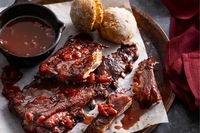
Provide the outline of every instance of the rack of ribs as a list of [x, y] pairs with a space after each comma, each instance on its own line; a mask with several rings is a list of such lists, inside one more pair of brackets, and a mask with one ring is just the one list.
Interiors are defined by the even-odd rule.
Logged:
[[[22, 121], [22, 126], [26, 131], [32, 133], [34, 132], [41, 133], [57, 132], [61, 133], [66, 132], [74, 127], [79, 120], [77, 118], [84, 107], [91, 101], [99, 96], [107, 96], [108, 90], [114, 82], [117, 82], [117, 79], [124, 76], [124, 75], [132, 70], [131, 64], [138, 58], [137, 49], [136, 45], [128, 46], [121, 46], [118, 50], [107, 57], [102, 56], [102, 50], [105, 46], [88, 40], [82, 39], [75, 39], [71, 39], [69, 43], [59, 50], [53, 56], [41, 63], [38, 74], [32, 83], [26, 86], [23, 90], [18, 92], [14, 95], [9, 93], [12, 98], [9, 99], [9, 107], [10, 111], [16, 114]], [[114, 99], [120, 99], [124, 99], [125, 103], [128, 98], [127, 97], [111, 96], [109, 101], [115, 104]], [[119, 116], [122, 108], [115, 105], [117, 111]], [[116, 100], [116, 103], [120, 105], [124, 103], [119, 100]], [[110, 117], [111, 122], [118, 116]], [[62, 81], [68, 81], [72, 81], [67, 83]], [[80, 81], [77, 85], [76, 81]]]
[[90, 41], [91, 40], [70, 39], [66, 45], [55, 53], [55, 54], [48, 59], [39, 65], [39, 72], [40, 76], [51, 78], [51, 77], [55, 77], [60, 81], [74, 80], [78, 81], [82, 81], [89, 77], [90, 73], [92, 72], [101, 64], [102, 60], [102, 50], [104, 46], [96, 42]]
[[87, 128], [85, 131], [85, 133], [104, 133], [105, 131], [112, 123], [117, 117], [123, 113], [131, 106], [132, 102], [132, 98], [128, 96], [126, 96], [122, 94], [111, 94], [108, 99], [107, 104], [99, 104], [98, 106], [99, 114], [97, 116]]
[[74, 82], [78, 81], [79, 82], [87, 82], [92, 83], [96, 82], [103, 83], [111, 83], [115, 81], [120, 77], [124, 77], [126, 73], [130, 72], [132, 69], [132, 63], [137, 60], [138, 56], [137, 49], [136, 45], [126, 46], [122, 45], [118, 50], [107, 57], [102, 56], [102, 50], [106, 46], [87, 40], [71, 39], [68, 44], [57, 52], [51, 57], [47, 60], [42, 63], [39, 68], [39, 78], [52, 78], [56, 77], [60, 81], [66, 81], [70, 80]]
[[155, 62], [153, 61], [151, 57], [147, 59], [139, 63], [139, 66], [135, 73], [134, 80], [134, 86], [133, 90], [135, 99], [139, 102], [142, 107], [148, 107], [162, 99], [158, 91], [157, 85], [155, 79], [153, 70]]
[[34, 81], [29, 85], [24, 88], [22, 92], [18, 92], [16, 96], [9, 100], [9, 109], [19, 117], [23, 120], [22, 124], [25, 130], [29, 132], [33, 132], [42, 133], [50, 131], [57, 130], [66, 131], [72, 128], [76, 123], [76, 118], [82, 108], [101, 93], [99, 93], [101, 86], [95, 84], [87, 85], [82, 84], [74, 85], [67, 85], [61, 82], [58, 82], [52, 79], [42, 80], [39, 79]]

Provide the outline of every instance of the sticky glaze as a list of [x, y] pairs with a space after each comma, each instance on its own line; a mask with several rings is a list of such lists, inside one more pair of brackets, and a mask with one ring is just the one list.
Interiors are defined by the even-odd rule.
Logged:
[[88, 125], [92, 122], [95, 117], [90, 115], [86, 115], [85, 113], [83, 123], [87, 125]]
[[129, 109], [125, 111], [124, 116], [121, 121], [122, 125], [123, 128], [127, 130], [140, 120], [140, 117], [148, 110], [146, 109], [142, 109], [141, 107], [137, 101], [133, 100], [133, 102], [130, 108]]

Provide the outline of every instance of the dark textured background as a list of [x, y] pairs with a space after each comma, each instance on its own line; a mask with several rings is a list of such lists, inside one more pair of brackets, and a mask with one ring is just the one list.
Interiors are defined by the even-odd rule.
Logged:
[[[200, 129], [199, 120], [200, 119], [199, 115], [199, 111], [191, 112], [189, 111], [187, 107], [176, 98], [171, 108], [168, 113], [169, 123], [165, 124], [160, 124], [156, 130], [153, 132], [158, 133], [200, 133]], [[152, 17], [157, 21], [167, 34], [169, 33], [170, 14], [166, 8], [162, 4], [160, 0], [130, 0], [131, 2], [131, 4], [135, 4], [136, 5], [146, 13]]]
[[[168, 111], [169, 123], [165, 124], [160, 124], [154, 132], [155, 133], [200, 133], [200, 129], [199, 120], [200, 119], [199, 115], [199, 111], [191, 112], [190, 112], [186, 106], [185, 106], [176, 98], [169, 112]], [[169, 13], [165, 7], [164, 7], [160, 1], [161, 0], [130, 0], [131, 4], [135, 4], [136, 5], [146, 13], [155, 19], [161, 26], [168, 35], [169, 32], [170, 15]], [[0, 0], [0, 7], [8, 6], [8, 5], [12, 4], [14, 0]]]

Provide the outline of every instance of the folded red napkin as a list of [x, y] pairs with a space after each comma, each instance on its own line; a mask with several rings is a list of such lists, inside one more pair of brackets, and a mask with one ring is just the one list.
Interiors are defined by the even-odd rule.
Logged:
[[180, 19], [189, 19], [191, 18], [199, 12], [199, 1], [197, 0], [162, 0], [163, 2], [169, 10], [171, 12], [172, 16], [173, 16]]
[[173, 90], [179, 99], [185, 102], [191, 110], [193, 110], [200, 107], [200, 60], [199, 29], [199, 13], [198, 0], [163, 0], [163, 2], [167, 7], [171, 13], [172, 17], [171, 16], [170, 31], [170, 39], [171, 39], [168, 43], [166, 47], [165, 69], [166, 75]]
[[195, 26], [198, 30], [199, 28], [199, 13], [196, 14], [196, 15], [189, 19], [184, 19], [186, 20], [179, 19], [172, 16], [171, 18], [170, 29], [170, 33], [169, 35], [170, 39], [177, 36], [182, 34], [183, 33], [192, 26]]

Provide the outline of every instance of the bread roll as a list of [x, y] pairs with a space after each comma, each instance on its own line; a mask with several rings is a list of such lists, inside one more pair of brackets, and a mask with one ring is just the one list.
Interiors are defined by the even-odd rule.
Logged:
[[103, 11], [102, 6], [99, 0], [74, 0], [72, 4], [70, 13], [71, 19], [73, 23], [77, 29], [83, 32], [88, 32], [93, 31], [99, 28], [100, 24], [102, 23], [103, 17]]
[[114, 43], [119, 44], [126, 44], [130, 45], [133, 44], [133, 40], [132, 39], [137, 28], [137, 25], [134, 17], [132, 13], [124, 8], [114, 7], [108, 7], [104, 12], [103, 21], [100, 27], [99, 31], [102, 37], [107, 40]]

